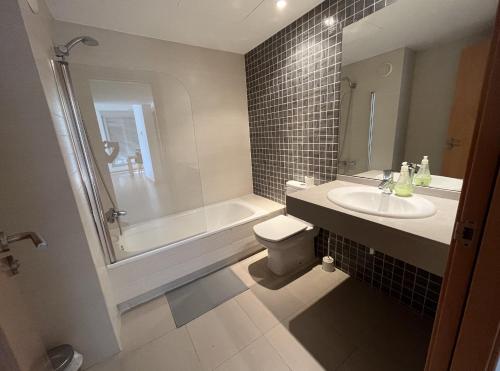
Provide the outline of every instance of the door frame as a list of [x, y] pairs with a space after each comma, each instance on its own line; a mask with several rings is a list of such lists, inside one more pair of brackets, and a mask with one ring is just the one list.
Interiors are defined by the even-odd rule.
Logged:
[[[498, 325], [498, 312], [496, 320], [494, 315], [485, 316], [484, 313], [494, 309], [483, 304], [474, 308], [475, 299], [491, 295], [492, 286], [481, 284], [484, 277], [497, 277], [499, 271], [492, 271], [500, 260], [496, 259], [496, 264], [481, 264], [485, 255], [498, 254], [499, 246], [495, 246], [499, 233], [498, 226], [491, 228], [491, 218], [495, 218], [499, 211], [498, 189], [493, 197], [497, 178], [500, 154], [500, 14], [498, 8], [481, 98], [480, 108], [476, 123], [464, 182], [459, 204], [455, 228], [444, 278], [425, 367], [425, 371], [462, 370], [487, 370], [496, 359], [491, 360], [493, 354], [498, 354], [498, 334], [489, 332], [478, 333], [486, 324], [496, 329]], [[465, 345], [470, 345], [473, 340], [480, 339], [482, 352], [463, 351]], [[483, 316], [477, 316], [482, 310]]]
[[490, 209], [487, 218], [485, 230], [477, 259], [467, 300], [450, 368], [454, 370], [494, 370], [499, 355], [500, 305], [500, 234], [498, 230], [500, 223], [500, 172], [497, 172], [497, 179]]

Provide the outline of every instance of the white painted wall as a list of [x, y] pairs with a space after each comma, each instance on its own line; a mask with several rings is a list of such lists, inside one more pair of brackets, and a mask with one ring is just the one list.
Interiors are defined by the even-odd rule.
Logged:
[[[171, 76], [179, 81], [187, 90], [191, 103], [204, 204], [209, 204], [252, 193], [250, 150], [244, 57], [237, 54], [190, 46], [79, 25], [55, 21], [53, 37], [56, 42], [65, 42], [77, 35], [89, 35], [100, 41], [100, 47], [82, 47], [73, 49], [69, 61], [86, 65], [107, 67], [137, 71], [149, 71]], [[183, 146], [182, 140], [177, 142], [177, 146]]]
[[[408, 107], [408, 101], [406, 92], [409, 88], [410, 82], [408, 76], [411, 70], [413, 53], [409, 49], [403, 48], [386, 53], [342, 67], [342, 76], [347, 76], [358, 85], [351, 93], [352, 99], [350, 116], [342, 152], [341, 160], [357, 162], [346, 173], [354, 174], [373, 169], [391, 169], [399, 164], [402, 152], [397, 140], [402, 136], [404, 137], [406, 122], [406, 114]], [[371, 92], [375, 92], [375, 121], [373, 130], [372, 153], [372, 159], [371, 168], [368, 164], [368, 136]], [[346, 83], [342, 82], [341, 123], [340, 133], [342, 139], [346, 129], [347, 109], [350, 92]], [[388, 64], [392, 66], [392, 72], [388, 73], [389, 69]]]
[[0, 171], [2, 175], [0, 226], [8, 232], [32, 230], [40, 233], [48, 240], [48, 250], [36, 251], [30, 243], [22, 243], [15, 246], [16, 256], [21, 262], [21, 274], [16, 278], [21, 285], [47, 347], [69, 342], [85, 355], [85, 365], [91, 365], [119, 351], [118, 338], [118, 314], [110, 291], [107, 273], [77, 175], [76, 166], [59, 104], [53, 77], [48, 63], [52, 45], [50, 31], [51, 19], [42, 1], [39, 15], [32, 14], [25, 1], [3, 0], [0, 4], [0, 43], [4, 57], [0, 61], [0, 115], [2, 122], [0, 126]]

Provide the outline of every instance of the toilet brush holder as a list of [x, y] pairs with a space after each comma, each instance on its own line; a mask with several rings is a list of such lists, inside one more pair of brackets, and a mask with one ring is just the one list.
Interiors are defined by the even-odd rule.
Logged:
[[332, 272], [335, 270], [334, 261], [332, 257], [330, 256], [324, 256], [322, 260], [322, 269], [327, 272]]

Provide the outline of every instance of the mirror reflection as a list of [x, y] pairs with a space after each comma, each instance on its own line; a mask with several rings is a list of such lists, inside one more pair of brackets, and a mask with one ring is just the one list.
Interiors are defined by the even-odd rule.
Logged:
[[477, 115], [489, 48], [489, 39], [492, 28], [494, 15], [487, 6], [474, 8], [468, 17], [453, 17], [467, 6], [466, 2], [440, 2], [437, 10], [435, 1], [419, 1], [401, 0], [347, 27], [343, 30], [343, 54], [341, 88], [341, 122], [339, 134], [339, 174], [381, 179], [392, 170], [396, 180], [403, 161], [408, 162], [414, 185], [460, 190], [465, 172], [475, 119]]

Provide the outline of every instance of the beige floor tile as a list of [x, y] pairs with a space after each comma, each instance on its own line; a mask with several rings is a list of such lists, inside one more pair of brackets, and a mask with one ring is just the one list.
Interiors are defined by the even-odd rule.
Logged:
[[265, 337], [261, 337], [232, 357], [226, 361], [215, 370], [220, 371], [285, 371], [289, 370], [288, 366], [286, 365], [277, 352], [271, 345]]
[[110, 358], [105, 361], [99, 363], [89, 368], [86, 368], [85, 371], [122, 371], [121, 366], [119, 358], [119, 356], [115, 356], [111, 358]]
[[326, 294], [344, 281], [350, 277], [339, 269], [333, 272], [327, 272], [323, 271], [320, 265], [317, 265], [292, 281], [286, 285], [287, 289], [296, 297], [306, 304], [311, 304], [321, 298]]
[[251, 290], [248, 290], [235, 297], [235, 299], [240, 306], [250, 318], [255, 325], [264, 334], [279, 323], [278, 319], [275, 316], [257, 297]]
[[305, 307], [305, 304], [300, 300], [289, 292], [286, 287], [276, 288], [276, 289], [265, 287], [260, 284], [256, 284], [250, 288], [253, 293], [264, 306], [279, 320], [283, 320], [298, 312]]
[[319, 312], [314, 304], [285, 321], [283, 325], [287, 328], [289, 332], [314, 358], [319, 363], [327, 370], [334, 370], [348, 359], [349, 356], [355, 351], [356, 347], [351, 341], [349, 337], [339, 334], [324, 315], [328, 313], [323, 307]]
[[262, 282], [264, 283], [269, 282], [276, 280], [279, 277], [275, 275], [267, 268], [267, 249], [260, 252], [251, 256], [246, 259], [239, 262], [231, 266], [231, 270], [244, 282], [247, 287], [251, 287], [257, 283]]
[[382, 320], [379, 325], [367, 332], [360, 335], [358, 345], [364, 350], [376, 352], [383, 354], [388, 358], [393, 360], [398, 363], [405, 364], [407, 370], [421, 370], [424, 368], [426, 356], [432, 330], [432, 321], [422, 318], [417, 314], [412, 312], [408, 309], [398, 305], [394, 307], [393, 313], [393, 317]]
[[392, 299], [339, 271], [329, 273], [322, 271], [320, 265], [280, 278], [267, 269], [267, 251], [262, 251], [231, 267], [250, 289], [196, 319], [181, 329], [176, 329], [167, 301], [162, 297], [123, 315], [122, 338], [126, 351], [104, 363], [93, 367], [90, 371], [214, 370], [287, 370], [308, 371], [323, 370], [360, 371], [364, 370], [407, 371], [422, 370], [433, 321], [425, 320]]
[[108, 361], [95, 366], [88, 370], [92, 371], [163, 371], [167, 370], [184, 371], [192, 371], [201, 370], [202, 368], [185, 327], [174, 330], [163, 336], [133, 351], [128, 352], [124, 352]]
[[260, 332], [241, 308], [234, 299], [232, 299], [194, 320], [187, 325], [188, 330], [196, 350], [204, 369], [209, 370], [215, 368], [224, 361], [228, 359], [260, 336]]
[[126, 351], [135, 349], [159, 337], [176, 328], [166, 297], [162, 296], [136, 308], [126, 313], [122, 317], [121, 337], [124, 350]]
[[370, 288], [363, 283], [350, 278], [343, 280], [336, 286], [306, 308], [304, 316], [313, 318], [334, 330], [348, 341], [356, 345], [361, 334], [369, 331], [379, 325], [383, 317], [395, 303], [390, 299]]
[[285, 327], [281, 325], [278, 325], [265, 335], [266, 338], [276, 350], [277, 350], [281, 357], [293, 371], [312, 371], [325, 370], [304, 347], [297, 341], [293, 335], [291, 335]]
[[396, 362], [393, 358], [389, 357], [382, 353], [371, 351], [361, 350], [361, 349], [354, 352], [336, 371], [410, 371], [406, 366]]

